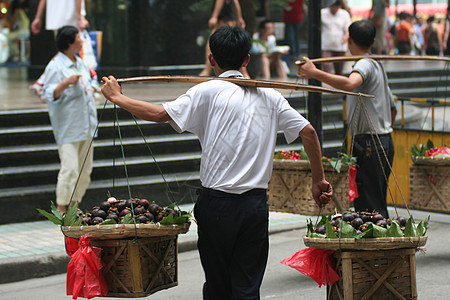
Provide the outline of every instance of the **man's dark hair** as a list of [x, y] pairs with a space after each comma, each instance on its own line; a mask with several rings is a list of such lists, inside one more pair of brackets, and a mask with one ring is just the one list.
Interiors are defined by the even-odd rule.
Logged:
[[272, 23], [272, 21], [268, 19], [266, 19], [262, 20], [259, 24], [259, 27], [258, 28], [260, 32], [262, 30], [265, 29], [267, 23]]
[[361, 20], [352, 23], [349, 27], [349, 35], [353, 42], [358, 46], [367, 48], [371, 46], [374, 42], [376, 33], [376, 30], [373, 24], [368, 20]]
[[70, 44], [74, 43], [76, 36], [76, 35], [79, 31], [76, 27], [72, 26], [64, 26], [59, 29], [58, 29], [56, 37], [56, 45], [57, 49], [61, 52], [64, 51], [68, 49]]
[[411, 15], [408, 13], [403, 11], [398, 14], [400, 15], [398, 15], [400, 20], [405, 20]]
[[223, 26], [214, 32], [211, 36], [209, 42], [210, 49], [213, 56], [219, 67], [226, 70], [227, 69], [239, 70], [247, 57], [251, 48], [251, 40], [247, 32], [242, 28], [235, 26], [232, 27], [228, 26]]
[[334, 6], [340, 6], [340, 8], [343, 4], [342, 0], [337, 0], [335, 1], [333, 1], [335, 2], [331, 4]]

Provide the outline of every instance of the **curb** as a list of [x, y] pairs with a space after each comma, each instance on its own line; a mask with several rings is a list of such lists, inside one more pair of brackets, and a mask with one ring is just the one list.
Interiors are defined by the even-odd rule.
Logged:
[[8, 260], [8, 262], [0, 264], [0, 284], [13, 282], [59, 274], [67, 272], [67, 265], [70, 259], [65, 252], [46, 255], [27, 256], [20, 258], [15, 258]]

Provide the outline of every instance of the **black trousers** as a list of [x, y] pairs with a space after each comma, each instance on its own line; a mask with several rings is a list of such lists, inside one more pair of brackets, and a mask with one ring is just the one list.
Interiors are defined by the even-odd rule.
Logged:
[[260, 299], [260, 288], [267, 262], [268, 254], [268, 208], [266, 191], [261, 189], [252, 190], [241, 195], [235, 195], [209, 189], [202, 189], [194, 208], [194, 214], [198, 227], [198, 248], [203, 269], [204, 269], [206, 281], [203, 288], [203, 300], [221, 300]]
[[379, 142], [377, 136], [367, 135], [356, 135], [354, 142], [353, 155], [357, 157], [357, 170], [356, 181], [359, 197], [355, 199], [354, 207], [356, 211], [371, 211], [375, 210], [388, 219], [387, 203], [386, 198], [387, 194], [388, 180], [392, 170], [388, 167], [392, 165], [394, 154], [394, 147], [392, 138], [390, 134], [384, 135], [379, 135]]

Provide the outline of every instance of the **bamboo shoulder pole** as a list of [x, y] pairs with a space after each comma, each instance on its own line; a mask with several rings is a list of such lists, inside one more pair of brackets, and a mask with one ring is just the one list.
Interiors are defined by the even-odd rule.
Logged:
[[297, 90], [313, 92], [328, 93], [340, 94], [356, 96], [360, 96], [368, 98], [372, 98], [375, 96], [359, 93], [349, 92], [340, 90], [320, 87], [295, 83], [272, 81], [266, 80], [244, 79], [239, 78], [217, 77], [186, 76], [185, 76], [140, 76], [142, 77], [120, 78], [116, 80], [120, 83], [141, 82], [166, 82], [170, 83], [172, 82], [191, 83], [195, 84], [213, 80], [218, 80], [227, 81], [241, 86], [252, 87], [283, 89]]
[[[371, 58], [375, 60], [422, 60], [439, 61], [450, 62], [450, 58], [441, 56], [425, 56], [403, 55], [363, 55], [361, 56], [340, 56], [320, 58], [315, 59], [311, 59], [312, 62], [316, 64], [317, 63], [336, 62], [343, 61], [356, 61], [365, 58]], [[299, 60], [294, 63], [297, 65], [301, 65], [306, 62], [303, 60]]]

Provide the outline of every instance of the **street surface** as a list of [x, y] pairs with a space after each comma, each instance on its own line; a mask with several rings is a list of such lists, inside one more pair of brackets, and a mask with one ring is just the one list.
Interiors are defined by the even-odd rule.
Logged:
[[[319, 288], [316, 282], [295, 270], [280, 263], [280, 261], [305, 247], [300, 237], [305, 234], [305, 230], [297, 230], [270, 235], [270, 247], [269, 260], [261, 291], [261, 299], [291, 300], [296, 299], [321, 300], [326, 299], [326, 287]], [[448, 272], [450, 268], [450, 251], [449, 247], [450, 233], [450, 221], [443, 223], [431, 222], [429, 230], [425, 253], [416, 253], [417, 267], [418, 299], [448, 299], [450, 292], [450, 283], [448, 279]], [[178, 286], [155, 293], [146, 298], [154, 300], [182, 299], [187, 300], [202, 298], [201, 293], [204, 278], [197, 251], [181, 252], [178, 257], [179, 265]], [[0, 300], [26, 299], [35, 300], [49, 300], [72, 299], [64, 294], [66, 281], [65, 274], [0, 285]], [[111, 300], [120, 298], [101, 298]]]

